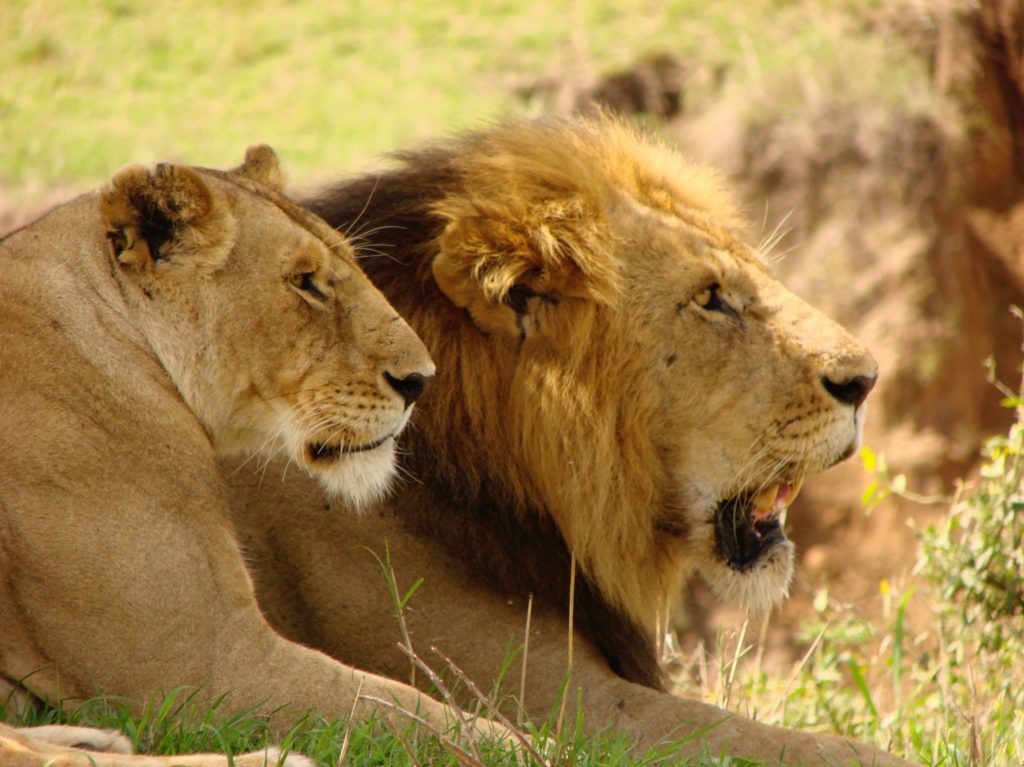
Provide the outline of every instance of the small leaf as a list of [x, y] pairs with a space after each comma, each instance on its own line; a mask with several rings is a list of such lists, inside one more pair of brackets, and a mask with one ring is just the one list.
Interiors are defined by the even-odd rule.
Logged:
[[827, 589], [821, 589], [816, 592], [813, 601], [813, 606], [817, 612], [822, 613], [828, 608], [828, 593]]
[[853, 658], [846, 660], [846, 664], [853, 679], [855, 685], [860, 692], [874, 720], [878, 718], [878, 712], [870, 691], [868, 684], [861, 667]]
[[410, 600], [418, 590], [425, 580], [421, 577], [418, 577], [413, 583], [400, 601], [399, 606], [403, 609], [405, 608]]
[[874, 498], [879, 486], [877, 481], [873, 481], [866, 488], [861, 497], [861, 505], [864, 507], [869, 507]]
[[890, 488], [893, 493], [900, 494], [905, 493], [907, 486], [907, 480], [906, 475], [900, 474], [892, 479]]

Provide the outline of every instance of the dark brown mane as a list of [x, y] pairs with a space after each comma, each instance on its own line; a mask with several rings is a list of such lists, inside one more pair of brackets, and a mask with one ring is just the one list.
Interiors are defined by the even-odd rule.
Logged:
[[[418, 531], [442, 541], [477, 573], [508, 593], [535, 597], [563, 611], [567, 609], [571, 558], [564, 540], [544, 509], [521, 508], [507, 481], [477, 457], [471, 418], [460, 395], [462, 379], [477, 376], [467, 345], [480, 350], [487, 340], [462, 309], [453, 305], [437, 286], [430, 268], [445, 222], [433, 209], [444, 197], [461, 193], [464, 182], [453, 162], [459, 143], [400, 155], [398, 168], [352, 179], [330, 188], [302, 203], [354, 242], [361, 267], [425, 342], [438, 365], [438, 377], [430, 393], [421, 402], [416, 423], [406, 432], [405, 469], [421, 483], [404, 488], [403, 515]], [[631, 681], [661, 690], [662, 677], [651, 632], [638, 626], [604, 598], [592, 581], [578, 573], [575, 600], [575, 626], [598, 646], [615, 672]], [[446, 423], [450, 432], [464, 430], [462, 437], [438, 431]]]

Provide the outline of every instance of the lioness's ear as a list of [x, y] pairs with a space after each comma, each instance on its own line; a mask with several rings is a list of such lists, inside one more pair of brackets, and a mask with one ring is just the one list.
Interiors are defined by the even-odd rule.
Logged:
[[178, 262], [189, 256], [201, 256], [204, 263], [217, 262], [229, 252], [234, 240], [234, 221], [225, 202], [216, 198], [199, 173], [190, 167], [159, 163], [153, 173], [140, 166], [129, 166], [115, 175], [111, 187], [101, 195], [101, 213], [114, 257], [124, 267], [139, 270], [149, 268], [158, 261]]
[[523, 315], [529, 311], [529, 299], [535, 297], [555, 301], [563, 297], [588, 298], [602, 303], [608, 301], [616, 290], [617, 281], [613, 259], [604, 255], [612, 244], [599, 217], [587, 212], [576, 201], [552, 201], [529, 212], [516, 214], [506, 210], [451, 217], [440, 239], [440, 249], [432, 264], [435, 281], [453, 303], [467, 309], [478, 326], [487, 332], [507, 332], [521, 335], [524, 331]]
[[270, 146], [263, 144], [250, 146], [247, 150], [243, 164], [231, 172], [248, 177], [247, 178], [270, 187], [279, 192], [283, 192], [285, 179], [276, 153]]

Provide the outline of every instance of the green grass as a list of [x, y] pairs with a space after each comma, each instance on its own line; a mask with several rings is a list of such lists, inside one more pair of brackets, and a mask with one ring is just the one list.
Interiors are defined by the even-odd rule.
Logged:
[[0, 719], [21, 726], [60, 723], [118, 729], [130, 738], [137, 753], [180, 754], [212, 752], [236, 755], [275, 745], [285, 754], [293, 752], [307, 755], [324, 767], [338, 765], [342, 752], [349, 767], [369, 767], [375, 765], [409, 765], [499, 767], [530, 767], [543, 764], [578, 765], [582, 767], [657, 767], [677, 764], [681, 767], [756, 767], [754, 762], [718, 759], [710, 754], [687, 759], [677, 757], [671, 745], [640, 754], [624, 736], [613, 734], [587, 739], [573, 729], [556, 738], [548, 726], [522, 732], [537, 754], [503, 745], [460, 737], [454, 729], [436, 736], [405, 720], [381, 718], [368, 722], [328, 721], [314, 716], [300, 717], [284, 736], [271, 738], [266, 719], [248, 710], [230, 716], [219, 712], [220, 701], [208, 707], [195, 704], [194, 694], [180, 690], [152, 700], [142, 711], [133, 713], [125, 701], [100, 696], [86, 701], [66, 702], [18, 713], [0, 708]]
[[[823, 591], [819, 614], [805, 621], [797, 640], [809, 648], [791, 673], [743, 663], [731, 686], [732, 709], [770, 723], [813, 732], [837, 732], [893, 751], [922, 764], [937, 767], [1015, 767], [1021, 763], [1024, 738], [1019, 662], [1021, 646], [1005, 645], [995, 651], [982, 648], [983, 633], [963, 632], [939, 623], [910, 619], [914, 609], [934, 617], [935, 595], [913, 585], [899, 588], [885, 582], [878, 597], [884, 607], [882, 617], [869, 617], [861, 608], [831, 603]], [[735, 653], [735, 631], [722, 642]]]
[[[215, 166], [236, 164], [248, 143], [267, 142], [277, 149], [296, 181], [318, 180], [366, 165], [387, 150], [530, 108], [514, 92], [545, 74], [586, 78], [629, 65], [646, 51], [663, 50], [685, 56], [695, 70], [723, 69], [781, 84], [780, 92], [795, 92], [778, 73], [798, 71], [793, 63], [842, 74], [862, 90], [883, 89], [913, 94], [903, 52], [864, 32], [858, 20], [828, 12], [833, 3], [756, 1], [708, 3], [697, 0], [609, 0], [554, 3], [538, 0], [472, 3], [467, 0], [353, 0], [349, 2], [236, 2], [232, 0], [178, 0], [170, 4], [122, 0], [5, 0], [0, 9], [0, 186], [25, 194], [57, 184], [96, 185], [125, 163], [176, 160]], [[848, 60], [860, 61], [854, 78]]]

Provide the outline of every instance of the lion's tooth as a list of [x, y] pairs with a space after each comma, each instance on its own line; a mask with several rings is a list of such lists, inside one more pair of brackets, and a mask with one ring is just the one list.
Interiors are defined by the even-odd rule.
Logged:
[[753, 505], [753, 515], [755, 519], [760, 519], [770, 515], [774, 508], [779, 489], [779, 485], [776, 484], [764, 489], [754, 498]]
[[781, 485], [775, 502], [777, 509], [781, 511], [786, 509], [794, 502], [802, 487], [803, 483], [802, 478], [793, 483], [785, 483]]

